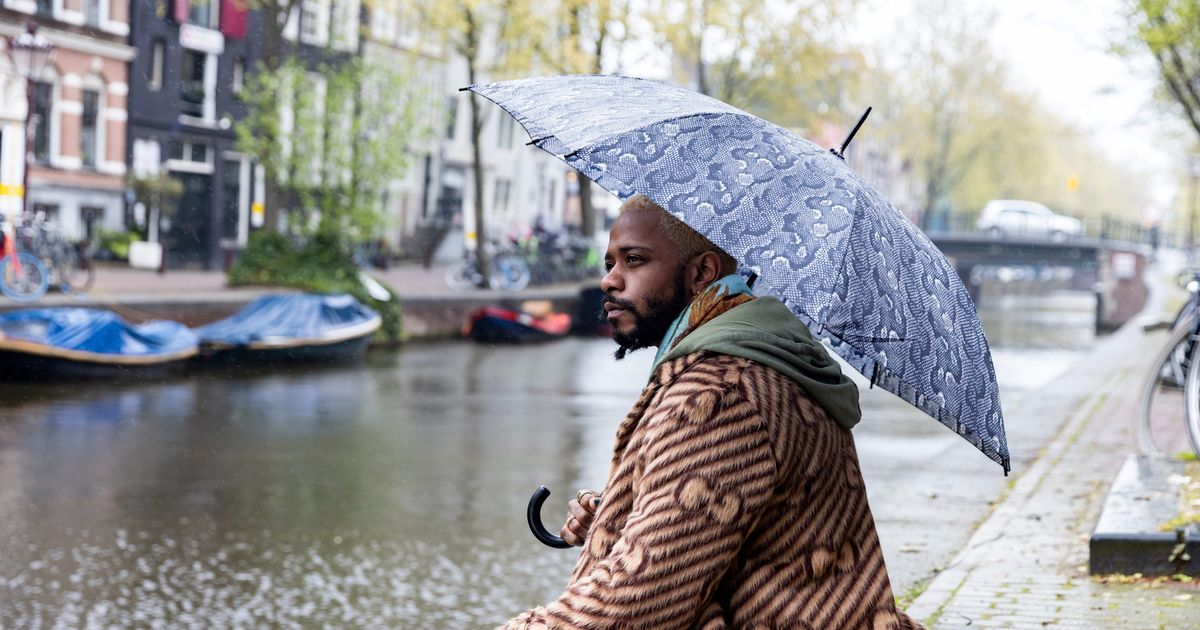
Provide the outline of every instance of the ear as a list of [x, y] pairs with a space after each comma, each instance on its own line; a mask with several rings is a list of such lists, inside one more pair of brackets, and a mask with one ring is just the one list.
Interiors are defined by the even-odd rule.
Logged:
[[687, 273], [685, 277], [686, 287], [692, 295], [698, 294], [721, 277], [721, 264], [720, 257], [715, 252], [707, 251], [693, 257], [689, 263]]

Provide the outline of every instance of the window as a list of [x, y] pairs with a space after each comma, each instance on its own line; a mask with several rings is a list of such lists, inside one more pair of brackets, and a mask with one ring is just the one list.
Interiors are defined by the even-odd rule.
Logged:
[[211, 174], [213, 170], [212, 163], [212, 152], [208, 146], [200, 142], [189, 140], [173, 139], [168, 142], [168, 155], [167, 168], [172, 171]]
[[506, 179], [497, 179], [495, 187], [493, 209], [497, 211], [506, 211], [508, 208], [511, 185], [510, 181]]
[[358, 42], [358, 31], [360, 24], [358, 0], [334, 0], [334, 16], [333, 43], [334, 47], [343, 50], [354, 51]]
[[133, 172], [138, 175], [147, 175], [156, 173], [160, 170], [161, 158], [161, 147], [158, 141], [150, 138], [138, 138], [133, 141], [133, 151], [132, 160]]
[[52, 84], [37, 81], [34, 85], [32, 121], [34, 128], [33, 153], [36, 161], [42, 163], [48, 162], [50, 151], [50, 132], [52, 109]]
[[218, 4], [219, 0], [189, 0], [189, 6], [188, 21], [193, 25], [209, 28], [217, 28], [219, 24], [218, 19]]
[[153, 42], [149, 71], [147, 78], [147, 89], [155, 92], [160, 91], [162, 87], [163, 77], [165, 45], [163, 40], [157, 39]]
[[84, 90], [82, 98], [81, 134], [80, 138], [81, 146], [82, 166], [93, 169], [97, 166], [98, 143], [97, 126], [99, 102], [99, 93], [93, 90]]
[[377, 0], [370, 5], [370, 15], [372, 34], [375, 39], [386, 42], [392, 41], [396, 35], [396, 22], [394, 1], [389, 0]]
[[512, 148], [514, 128], [514, 120], [511, 116], [503, 115], [498, 126], [498, 147], [508, 149]]
[[328, 22], [330, 14], [329, 0], [303, 0], [301, 8], [301, 41], [308, 44], [322, 46], [328, 42], [329, 26]]
[[205, 110], [206, 93], [204, 80], [207, 55], [204, 53], [183, 48], [182, 55], [180, 89], [180, 110], [182, 114], [199, 118], [204, 116]]
[[191, 162], [206, 163], [208, 160], [208, 146], [200, 143], [190, 144], [189, 158]]
[[85, 0], [84, 5], [85, 24], [92, 27], [98, 27], [100, 22], [101, 12], [101, 5], [100, 0]]
[[244, 89], [245, 71], [245, 59], [238, 59], [233, 62], [232, 69], [232, 91], [235, 96], [240, 95]]
[[236, 240], [239, 234], [241, 189], [241, 168], [242, 164], [240, 160], [223, 159], [223, 192], [221, 222], [221, 239]]
[[36, 15], [44, 17], [51, 17], [53, 14], [53, 0], [37, 0], [36, 5]]
[[457, 121], [457, 117], [459, 101], [457, 95], [448, 98], [447, 109], [447, 122], [445, 138], [450, 140], [454, 140]]

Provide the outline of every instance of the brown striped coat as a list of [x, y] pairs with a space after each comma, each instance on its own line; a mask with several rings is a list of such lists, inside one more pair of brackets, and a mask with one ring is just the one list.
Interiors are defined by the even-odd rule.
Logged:
[[703, 628], [835, 630], [841, 628], [901, 629], [922, 627], [896, 609], [850, 432], [835, 423], [792, 381], [775, 370], [742, 358], [700, 351], [662, 364], [619, 429], [608, 484], [565, 594], [552, 603], [524, 613], [506, 624], [511, 629]]

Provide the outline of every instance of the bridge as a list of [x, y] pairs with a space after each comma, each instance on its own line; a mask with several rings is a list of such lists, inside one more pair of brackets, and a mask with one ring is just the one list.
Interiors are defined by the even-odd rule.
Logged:
[[1067, 267], [1072, 271], [1069, 286], [1073, 290], [1094, 291], [1097, 297], [1096, 325], [1098, 330], [1110, 330], [1126, 322], [1142, 309], [1148, 293], [1142, 274], [1158, 240], [1158, 233], [1109, 223], [1103, 229], [1070, 236], [1030, 232], [1011, 234], [978, 231], [973, 229], [931, 230], [926, 234], [950, 260], [975, 300], [981, 299], [979, 268], [1031, 268], [1036, 271]]

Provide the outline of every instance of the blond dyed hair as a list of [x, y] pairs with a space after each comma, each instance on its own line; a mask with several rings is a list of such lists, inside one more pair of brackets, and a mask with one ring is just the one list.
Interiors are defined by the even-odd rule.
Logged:
[[651, 211], [659, 214], [660, 220], [657, 226], [658, 231], [669, 239], [685, 261], [699, 254], [710, 251], [716, 253], [720, 260], [720, 272], [722, 276], [737, 273], [737, 263], [734, 258], [682, 221], [671, 214], [647, 196], [638, 193], [625, 201], [618, 212], [623, 213], [633, 210]]

